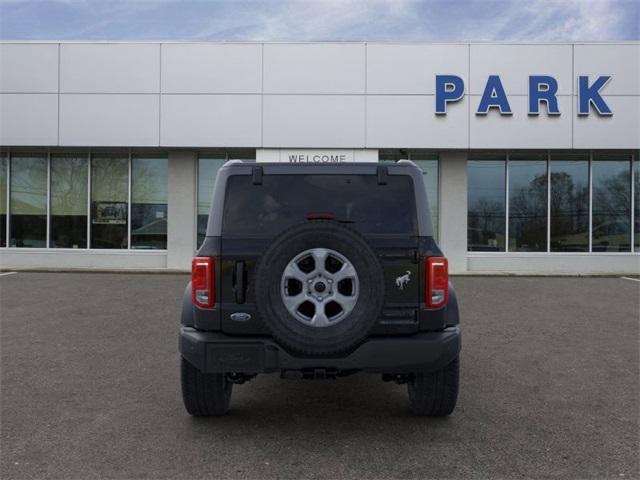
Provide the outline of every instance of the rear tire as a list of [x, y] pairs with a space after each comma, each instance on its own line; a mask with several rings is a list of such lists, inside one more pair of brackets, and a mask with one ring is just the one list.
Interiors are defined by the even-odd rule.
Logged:
[[227, 380], [224, 374], [206, 374], [200, 371], [185, 359], [181, 357], [181, 381], [184, 406], [189, 414], [195, 416], [219, 416], [223, 415], [228, 411], [233, 384]]
[[459, 357], [456, 357], [453, 361], [443, 368], [435, 372], [427, 373], [417, 373], [412, 376], [408, 383], [408, 388], [410, 408], [414, 414], [424, 416], [446, 416], [452, 413], [456, 405], [459, 387]]

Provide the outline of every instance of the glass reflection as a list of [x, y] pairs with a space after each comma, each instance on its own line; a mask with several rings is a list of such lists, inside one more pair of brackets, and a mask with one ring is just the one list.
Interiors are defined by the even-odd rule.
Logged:
[[630, 159], [620, 160], [620, 157], [602, 157], [594, 157], [592, 165], [592, 187], [593, 191], [592, 220], [592, 248], [594, 252], [613, 251], [630, 251], [630, 209], [631, 203], [630, 166]]
[[225, 155], [217, 158], [199, 158], [198, 163], [198, 193], [197, 216], [197, 247], [200, 247], [206, 235], [207, 223], [209, 212], [211, 205], [213, 190], [218, 170], [223, 166], [226, 160]]
[[166, 158], [132, 158], [131, 201], [131, 248], [157, 249], [167, 249], [167, 243], [168, 162]]
[[127, 248], [128, 193], [128, 185], [129, 165], [128, 158], [105, 155], [91, 157], [91, 247], [103, 249], [122, 249]]
[[640, 160], [638, 156], [639, 151], [636, 155], [634, 162], [634, 206], [635, 210], [634, 215], [634, 246], [635, 244], [634, 252], [640, 252]]
[[47, 199], [47, 157], [43, 155], [12, 155], [11, 162], [10, 237], [10, 247], [46, 247]]
[[508, 174], [509, 178], [509, 251], [547, 251], [547, 165], [546, 160], [528, 160], [529, 156], [519, 157], [513, 156], [513, 161], [509, 162]]
[[551, 251], [569, 252], [574, 251], [588, 251], [589, 246], [588, 231], [589, 216], [588, 159], [587, 155], [581, 158], [576, 155], [560, 157], [556, 159], [552, 158], [550, 165], [551, 189], [550, 221]]
[[467, 165], [468, 179], [468, 251], [505, 251], [505, 228], [506, 216], [505, 206], [506, 202], [505, 195], [505, 160], [469, 160]]
[[[266, 175], [260, 188], [251, 188], [251, 177], [247, 175], [232, 175], [227, 185], [223, 224], [223, 232], [228, 235], [254, 235], [257, 230], [262, 235], [276, 235], [291, 226], [304, 221], [309, 212], [327, 212], [333, 214], [335, 219], [364, 234], [387, 234], [416, 235], [417, 223], [413, 185], [410, 177], [399, 175], [390, 175], [384, 188], [379, 186], [375, 175], [281, 175]], [[355, 188], [360, 193], [356, 199], [352, 194]], [[305, 203], [300, 203], [299, 198], [305, 198]], [[369, 207], [377, 204], [379, 208], [373, 209]], [[386, 200], [380, 203], [381, 194]]]
[[7, 233], [6, 229], [7, 211], [7, 177], [8, 159], [6, 155], [2, 154], [0, 157], [0, 247], [6, 247], [7, 243]]
[[54, 248], [87, 248], [87, 201], [88, 179], [88, 162], [86, 154], [76, 156], [52, 156], [51, 163], [50, 245]]

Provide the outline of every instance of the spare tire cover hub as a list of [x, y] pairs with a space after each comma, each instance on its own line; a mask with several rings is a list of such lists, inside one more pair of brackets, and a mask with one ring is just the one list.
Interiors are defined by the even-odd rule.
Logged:
[[312, 248], [297, 255], [288, 263], [283, 273], [281, 283], [281, 294], [284, 305], [294, 318], [306, 325], [321, 328], [336, 324], [348, 316], [353, 309], [358, 299], [359, 289], [358, 275], [352, 263], [343, 255], [335, 250], [323, 248]]

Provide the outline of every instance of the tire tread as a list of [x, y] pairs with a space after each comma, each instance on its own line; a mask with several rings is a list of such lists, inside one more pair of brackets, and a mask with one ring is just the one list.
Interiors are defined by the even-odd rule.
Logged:
[[455, 408], [457, 400], [459, 385], [459, 357], [456, 357], [453, 361], [443, 368], [435, 372], [426, 372], [416, 373], [410, 381], [408, 386], [409, 394], [410, 409], [414, 414], [424, 416], [446, 416], [451, 414]]
[[195, 416], [218, 416], [223, 415], [228, 411], [230, 400], [232, 385], [224, 376], [224, 374], [204, 374], [182, 357], [181, 359], [181, 382], [184, 406], [189, 414]]

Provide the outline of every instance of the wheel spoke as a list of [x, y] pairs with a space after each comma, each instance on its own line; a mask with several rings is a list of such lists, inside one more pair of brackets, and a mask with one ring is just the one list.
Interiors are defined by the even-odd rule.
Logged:
[[307, 276], [304, 272], [300, 270], [299, 266], [294, 262], [290, 262], [287, 266], [284, 271], [283, 278], [289, 278], [296, 279], [304, 284], [306, 280]]
[[316, 310], [314, 315], [311, 320], [311, 323], [313, 326], [320, 327], [328, 326], [330, 323], [325, 313], [323, 304], [316, 303]]
[[334, 301], [340, 305], [344, 312], [349, 313], [354, 307], [357, 301], [357, 296], [347, 296], [340, 293], [336, 292], [332, 299]]
[[285, 306], [291, 313], [295, 314], [302, 303], [304, 303], [309, 298], [303, 290], [296, 295], [288, 296], [290, 295], [283, 295], [283, 302]]
[[356, 278], [356, 271], [354, 267], [349, 263], [345, 262], [340, 269], [336, 273], [332, 275], [334, 280], [334, 281], [338, 282], [345, 279], [350, 278]]
[[327, 249], [321, 248], [315, 248], [311, 250], [311, 254], [314, 260], [315, 267], [314, 269], [314, 273], [323, 272], [324, 274], [325, 268], [325, 262], [329, 252]]

